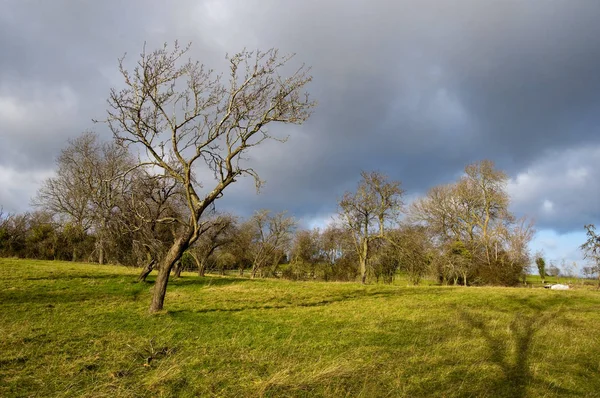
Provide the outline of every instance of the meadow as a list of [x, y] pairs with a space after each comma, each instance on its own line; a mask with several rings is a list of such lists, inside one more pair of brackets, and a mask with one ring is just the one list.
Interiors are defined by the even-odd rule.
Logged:
[[600, 291], [578, 284], [570, 291], [552, 291], [534, 286], [529, 288], [409, 286], [401, 281], [393, 285], [345, 283], [299, 282], [216, 276], [199, 277], [190, 273], [170, 282], [163, 313], [148, 315], [154, 273], [146, 283], [135, 283], [137, 269], [81, 263], [0, 259], [0, 397], [288, 397], [600, 397]]

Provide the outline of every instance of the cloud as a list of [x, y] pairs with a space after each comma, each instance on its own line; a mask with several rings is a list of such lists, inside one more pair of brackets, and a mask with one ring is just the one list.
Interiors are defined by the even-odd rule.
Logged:
[[0, 206], [5, 213], [18, 213], [28, 210], [29, 206], [29, 199], [34, 196], [40, 183], [54, 174], [52, 170], [24, 171], [17, 170], [0, 165], [0, 185], [2, 188], [0, 191]]
[[149, 0], [86, 2], [57, 1], [34, 3], [8, 0], [0, 14], [0, 51], [11, 56], [0, 57], [0, 166], [18, 170], [23, 183], [36, 184], [32, 173], [53, 168], [53, 161], [68, 139], [87, 129], [96, 129], [105, 137], [111, 136], [104, 125], [92, 125], [91, 118], [103, 118], [109, 88], [121, 85], [116, 60], [127, 51], [126, 63], [132, 66], [145, 41], [150, 49], [175, 39], [194, 42], [190, 56], [220, 72], [226, 70], [225, 54], [247, 49], [278, 47], [285, 53], [296, 53], [294, 67], [303, 62], [312, 67], [314, 79], [308, 89], [319, 104], [312, 118], [302, 126], [273, 127], [272, 132], [291, 135], [287, 144], [269, 143], [251, 154], [253, 164], [267, 184], [257, 197], [251, 180], [242, 180], [228, 191], [219, 206], [247, 215], [258, 208], [288, 211], [296, 217], [309, 220], [334, 213], [337, 200], [345, 190], [354, 188], [361, 170], [379, 170], [402, 182], [408, 194], [417, 196], [436, 184], [453, 181], [466, 164], [489, 157], [512, 177], [510, 187], [516, 212], [534, 216], [541, 227], [563, 231], [580, 228], [581, 222], [598, 222], [596, 152], [600, 144], [600, 77], [600, 49], [595, 38], [600, 37], [600, 5], [596, 2], [569, 2], [550, 0], [543, 2], [462, 0], [454, 3], [441, 0], [305, 1], [282, 4], [275, 0], [180, 1], [173, 3]]
[[[587, 260], [583, 259], [583, 254], [579, 247], [587, 239], [583, 231], [560, 234], [552, 230], [543, 229], [538, 232], [530, 245], [532, 253], [532, 255], [538, 251], [542, 251], [548, 267], [552, 264], [566, 271], [564, 268], [575, 268], [571, 270], [576, 273], [581, 274], [582, 268], [589, 265]], [[532, 269], [538, 272], [533, 264]], [[577, 267], [572, 267], [574, 262]]]
[[534, 218], [540, 228], [552, 228], [563, 233], [572, 230], [582, 230], [584, 224], [597, 222], [600, 218], [600, 204], [597, 199], [600, 195], [600, 145], [595, 145], [569, 149], [561, 151], [554, 150], [545, 152], [526, 169], [518, 173], [509, 183], [508, 190], [511, 196], [513, 209], [520, 214], [526, 214]]
[[48, 164], [52, 159], [54, 154], [64, 146], [66, 137], [71, 134], [70, 125], [77, 117], [79, 99], [73, 89], [68, 86], [46, 87], [42, 85], [32, 84], [24, 85], [27, 90], [11, 88], [0, 88], [0, 124], [2, 155], [0, 159], [0, 165], [16, 167], [28, 169], [40, 165], [40, 161]]

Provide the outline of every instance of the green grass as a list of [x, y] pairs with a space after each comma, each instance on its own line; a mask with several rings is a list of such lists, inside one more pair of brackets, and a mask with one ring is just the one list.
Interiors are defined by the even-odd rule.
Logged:
[[63, 397], [211, 396], [448, 397], [600, 397], [600, 291], [579, 287], [569, 291], [551, 291], [539, 288], [475, 288], [422, 286], [418, 287], [240, 279], [232, 277], [198, 277], [189, 273], [170, 283], [164, 313], [152, 316], [147, 313], [153, 283], [133, 283], [137, 271], [120, 267], [86, 264], [0, 259], [0, 396]]

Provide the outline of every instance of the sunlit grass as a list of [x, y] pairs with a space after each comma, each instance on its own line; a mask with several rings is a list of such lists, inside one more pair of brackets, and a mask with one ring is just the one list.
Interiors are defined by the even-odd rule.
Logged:
[[600, 396], [600, 291], [577, 285], [571, 291], [551, 291], [540, 288], [472, 288], [429, 286], [410, 287], [405, 284], [362, 286], [352, 283], [294, 282], [211, 276], [202, 279], [190, 273], [170, 283], [165, 313], [152, 316], [147, 313], [152, 283], [134, 283], [137, 270], [88, 264], [0, 259], [0, 396], [85, 396], [89, 397], [180, 396], [256, 396], [529, 397]]

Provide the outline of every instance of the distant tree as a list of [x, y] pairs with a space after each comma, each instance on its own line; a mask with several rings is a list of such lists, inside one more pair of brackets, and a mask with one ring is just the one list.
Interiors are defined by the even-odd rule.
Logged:
[[535, 261], [541, 280], [543, 284], [545, 283], [546, 269], [546, 263], [543, 257], [543, 253], [542, 252], [538, 252], [535, 256]]
[[[291, 253], [291, 262], [302, 274], [307, 273], [310, 278], [314, 279], [316, 276], [316, 270], [319, 263], [323, 261], [324, 257], [324, 253], [322, 245], [321, 235], [319, 229], [314, 229], [312, 230], [302, 230], [296, 232], [293, 243]], [[303, 280], [304, 275], [302, 275]]]
[[596, 230], [595, 225], [591, 224], [583, 226], [586, 230], [586, 234], [588, 238], [586, 242], [581, 245], [580, 248], [584, 253], [584, 257], [592, 262], [592, 267], [594, 271], [598, 274], [598, 287], [600, 290], [600, 236], [596, 234]]
[[442, 258], [446, 264], [445, 279], [453, 279], [455, 286], [461, 279], [463, 285], [467, 286], [469, 282], [469, 277], [473, 272], [473, 254], [465, 245], [462, 241], [456, 240], [446, 245], [442, 253]]
[[251, 220], [247, 220], [235, 226], [235, 230], [231, 233], [232, 241], [220, 248], [220, 252], [228, 252], [234, 259], [235, 265], [237, 266], [240, 276], [243, 276], [246, 269], [252, 268], [253, 260], [252, 247], [255, 236], [255, 227]]
[[[133, 165], [133, 159], [126, 149], [112, 142], [101, 143], [96, 133], [86, 132], [77, 138], [69, 141], [68, 146], [62, 150], [57, 160], [57, 171], [56, 175], [45, 180], [32, 202], [35, 207], [62, 218], [63, 222], [70, 222], [85, 232], [92, 230], [97, 238], [97, 258], [99, 263], [104, 263], [106, 259], [107, 235], [120, 201], [128, 184], [128, 180], [124, 178], [126, 173]], [[76, 260], [78, 256], [75, 251], [72, 256]]]
[[129, 190], [121, 199], [120, 206], [121, 210], [114, 221], [117, 226], [113, 231], [113, 238], [126, 237], [131, 241], [126, 240], [121, 241], [126, 244], [119, 246], [120, 257], [124, 260], [129, 256], [128, 262], [132, 262], [143, 267], [137, 281], [144, 281], [167, 251], [173, 239], [177, 226], [178, 220], [186, 215], [183, 203], [185, 195], [177, 184], [163, 174], [152, 173], [142, 169], [135, 169], [127, 174], [131, 181]]
[[550, 265], [547, 270], [547, 275], [554, 276], [552, 277], [556, 277], [560, 276], [560, 268], [558, 268], [555, 264], [551, 262]]
[[348, 281], [356, 279], [358, 272], [356, 265], [358, 262], [354, 240], [352, 233], [348, 230], [336, 225], [330, 225], [325, 228], [321, 234], [321, 244], [323, 252], [323, 280], [330, 280]]
[[373, 245], [376, 240], [386, 239], [386, 229], [395, 224], [403, 204], [401, 199], [404, 192], [401, 188], [399, 181], [388, 181], [387, 175], [377, 172], [361, 172], [361, 179], [355, 192], [346, 192], [338, 204], [338, 211], [342, 225], [352, 236], [356, 254], [359, 260], [359, 267], [362, 284], [366, 283], [369, 261]]
[[287, 217], [284, 212], [272, 215], [269, 210], [261, 210], [256, 212], [249, 221], [252, 226], [252, 241], [250, 247], [250, 251], [252, 258], [252, 265], [251, 278], [256, 277], [259, 273], [263, 274], [269, 266], [272, 266], [271, 272], [273, 273], [275, 269], [285, 254], [291, 247], [293, 236], [293, 232], [296, 226], [296, 221], [291, 217]]
[[138, 166], [162, 171], [178, 184], [185, 197], [187, 216], [177, 219], [176, 235], [170, 247], [159, 263], [159, 272], [154, 288], [150, 313], [162, 310], [170, 273], [185, 251], [207, 231], [209, 226], [202, 216], [224, 193], [227, 187], [245, 175], [253, 177], [258, 187], [261, 181], [256, 171], [243, 162], [246, 153], [267, 140], [274, 138], [266, 129], [270, 124], [281, 123], [302, 124], [310, 115], [314, 104], [302, 90], [311, 79], [306, 68], [302, 67], [287, 74], [290, 57], [282, 56], [274, 49], [263, 52], [242, 52], [229, 57], [229, 81], [225, 82], [198, 62], [184, 59], [190, 47], [180, 48], [176, 42], [172, 51], [167, 46], [151, 52], [144, 50], [133, 70], [127, 70], [124, 59], [118, 63], [125, 85], [123, 89], [112, 89], [108, 101], [109, 107], [106, 121], [119, 143], [136, 147], [141, 155]]
[[36, 211], [29, 214], [29, 222], [26, 243], [26, 257], [47, 260], [55, 260], [57, 252], [57, 227], [52, 218], [52, 215], [43, 211]]
[[[211, 226], [188, 250], [197, 266], [199, 276], [204, 276], [209, 258], [214, 254], [217, 249], [232, 242], [234, 238], [233, 235], [236, 230], [236, 219], [232, 215], [226, 214], [220, 214], [211, 218]], [[227, 257], [227, 261], [231, 262], [236, 259], [233, 255], [223, 257]]]
[[0, 256], [4, 256], [8, 251], [8, 243], [10, 236], [10, 218], [8, 214], [4, 213], [3, 209], [4, 208], [0, 207]]
[[418, 285], [422, 278], [429, 272], [432, 259], [430, 240], [426, 230], [423, 226], [404, 225], [399, 228], [389, 231], [384, 243], [383, 254], [380, 258], [385, 260], [388, 265], [383, 268], [383, 280], [387, 283], [391, 283], [397, 270], [401, 270], [407, 275], [410, 282], [415, 285]]
[[[474, 283], [516, 285], [525, 273], [530, 263], [528, 245], [533, 235], [533, 225], [524, 219], [516, 220], [509, 210], [509, 196], [507, 190], [508, 176], [503, 172], [496, 169], [493, 162], [485, 160], [466, 166], [462, 177], [456, 183], [431, 188], [425, 197], [416, 200], [410, 206], [408, 220], [415, 224], [426, 226], [433, 236], [433, 241], [441, 252], [452, 251], [453, 242], [460, 242], [470, 254], [471, 261], [467, 274], [462, 275], [461, 280], [469, 279]], [[444, 262], [443, 258], [459, 258], [443, 256], [435, 260], [442, 281], [448, 276], [442, 273], [459, 264]], [[460, 267], [464, 270], [467, 263], [460, 261]]]
[[18, 257], [20, 258], [29, 257], [27, 251], [27, 241], [29, 230], [31, 217], [29, 213], [25, 213], [21, 214], [4, 214], [0, 220], [0, 255], [10, 257]]
[[595, 267], [587, 266], [582, 268], [582, 271], [584, 278], [589, 279], [593, 278], [597, 273]]

